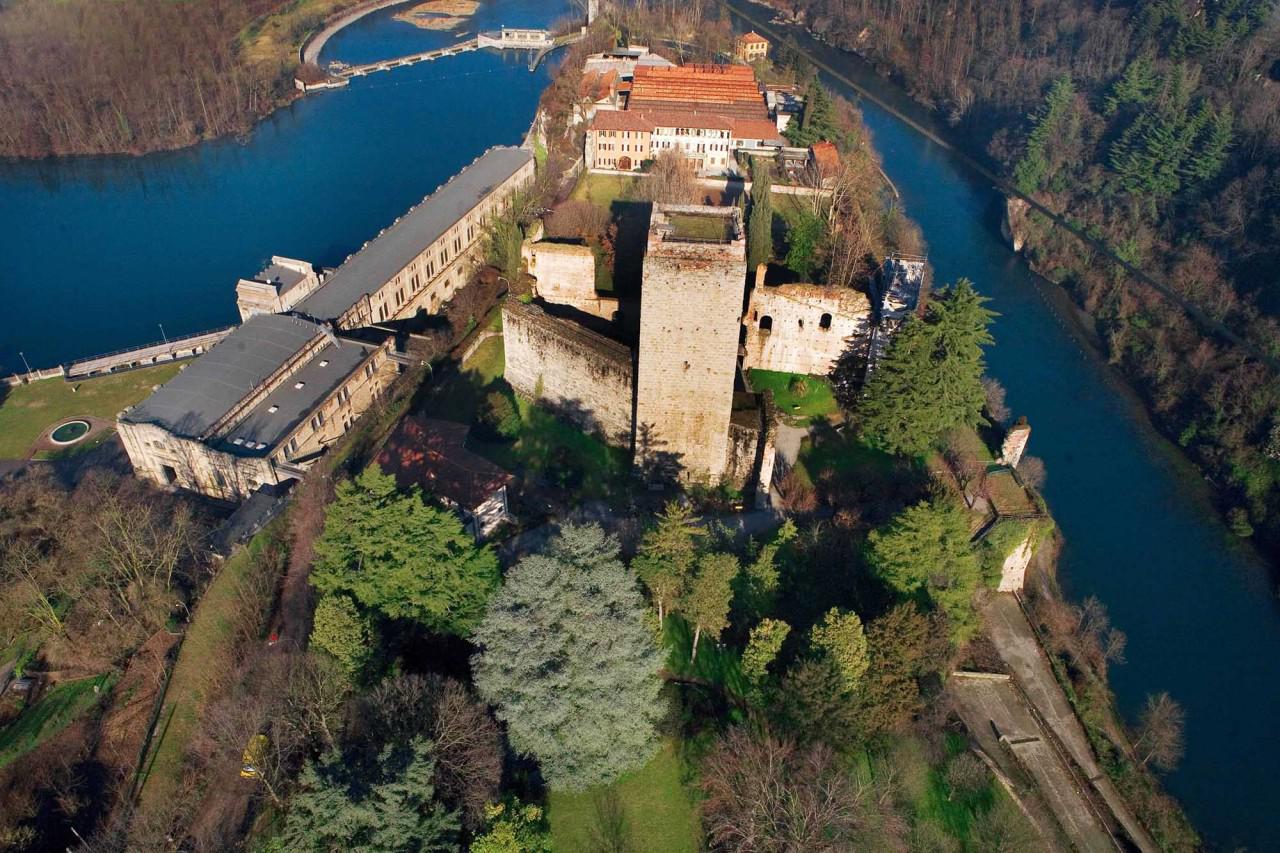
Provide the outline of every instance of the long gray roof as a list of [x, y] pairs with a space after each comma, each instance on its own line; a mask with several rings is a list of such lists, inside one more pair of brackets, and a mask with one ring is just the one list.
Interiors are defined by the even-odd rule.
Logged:
[[362, 297], [376, 290], [402, 270], [429, 245], [445, 233], [497, 185], [507, 179], [533, 158], [527, 149], [499, 147], [492, 148], [349, 258], [315, 291], [295, 306], [297, 311], [319, 319], [337, 319]]
[[335, 339], [316, 352], [306, 363], [257, 403], [217, 444], [220, 449], [234, 454], [260, 456], [267, 454], [303, 419], [312, 415], [317, 405], [352, 374], [369, 353], [365, 345], [345, 339]]
[[123, 420], [130, 423], [153, 423], [181, 436], [198, 437], [322, 331], [316, 324], [293, 316], [264, 314], [253, 316], [146, 399], [124, 415]]

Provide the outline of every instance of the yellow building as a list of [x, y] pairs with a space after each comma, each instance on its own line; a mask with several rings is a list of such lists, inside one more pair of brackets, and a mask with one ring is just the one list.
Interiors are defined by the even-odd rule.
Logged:
[[762, 60], [767, 58], [770, 45], [769, 41], [757, 33], [751, 31], [739, 37], [735, 43], [735, 58], [742, 62], [751, 63]]

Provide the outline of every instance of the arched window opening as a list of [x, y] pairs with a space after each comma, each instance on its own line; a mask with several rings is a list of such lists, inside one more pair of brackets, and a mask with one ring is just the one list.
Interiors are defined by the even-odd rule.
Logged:
[[759, 321], [759, 326], [760, 330], [767, 333], [771, 331], [773, 323], [772, 317], [769, 315], [763, 315]]
[[832, 323], [832, 315], [829, 313], [824, 313], [820, 319], [820, 328], [825, 330], [830, 328]]

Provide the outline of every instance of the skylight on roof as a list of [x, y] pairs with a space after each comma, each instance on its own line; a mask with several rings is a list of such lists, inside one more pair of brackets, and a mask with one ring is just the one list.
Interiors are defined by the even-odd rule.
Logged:
[[241, 446], [245, 444], [245, 442], [243, 438], [238, 437], [232, 440], [233, 445]]
[[319, 362], [319, 366], [323, 368], [323, 367], [327, 367], [329, 365], [329, 361], [327, 360], [322, 360]]
[[276, 413], [279, 409], [279, 405], [271, 405], [268, 409], [268, 413]]
[[294, 386], [295, 390], [299, 390], [305, 387], [305, 381], [297, 381]]

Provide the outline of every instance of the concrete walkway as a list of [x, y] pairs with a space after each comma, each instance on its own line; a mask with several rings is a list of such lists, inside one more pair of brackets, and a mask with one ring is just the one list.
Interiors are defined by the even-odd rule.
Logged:
[[1084, 730], [1053, 672], [1050, 663], [1013, 593], [994, 594], [983, 606], [982, 613], [991, 640], [1037, 712], [1092, 784], [1093, 788], [1107, 805], [1132, 842], [1144, 853], [1156, 853], [1160, 849], [1097, 762]]
[[[947, 688], [955, 701], [957, 711], [981, 747], [1007, 775], [1015, 778], [1027, 776], [1034, 782], [1036, 793], [1051, 812], [1074, 850], [1090, 853], [1114, 853], [1118, 847], [1082, 792], [1069, 764], [1055, 749], [1048, 734], [1030, 711], [1017, 688], [1008, 677], [954, 673]], [[1061, 849], [1055, 833], [1034, 810], [1028, 814], [1048, 848]]]

